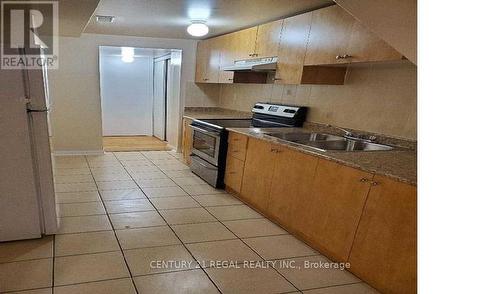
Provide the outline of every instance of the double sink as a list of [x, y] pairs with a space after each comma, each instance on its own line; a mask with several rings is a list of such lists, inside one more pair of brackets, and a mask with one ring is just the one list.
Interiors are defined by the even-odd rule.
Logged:
[[330, 151], [386, 151], [393, 150], [395, 147], [375, 143], [368, 140], [355, 138], [338, 136], [329, 134], [310, 132], [275, 132], [277, 133], [270, 132], [264, 134], [297, 144], [315, 149], [323, 152]]

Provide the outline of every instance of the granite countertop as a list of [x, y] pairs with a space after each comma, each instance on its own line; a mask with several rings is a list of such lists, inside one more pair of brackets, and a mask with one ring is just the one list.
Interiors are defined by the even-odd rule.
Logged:
[[233, 110], [215, 107], [186, 107], [184, 111], [184, 118], [193, 119], [230, 119], [251, 118], [253, 113]]
[[392, 179], [417, 186], [417, 151], [404, 148], [388, 151], [372, 151], [358, 152], [330, 151], [324, 152], [305, 147], [294, 143], [273, 137], [264, 134], [264, 132], [294, 132], [307, 131], [307, 129], [301, 128], [275, 128], [271, 129], [267, 128], [228, 128], [228, 130], [256, 138], [266, 140], [278, 144], [309, 154], [337, 162], [341, 164], [379, 175], [386, 176]]

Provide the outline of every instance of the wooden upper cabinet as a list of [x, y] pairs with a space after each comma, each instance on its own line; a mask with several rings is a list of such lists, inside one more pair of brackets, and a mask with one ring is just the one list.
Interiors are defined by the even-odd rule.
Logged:
[[263, 212], [267, 211], [269, 196], [273, 175], [275, 163], [277, 147], [272, 144], [265, 141], [251, 138], [249, 138], [248, 141], [246, 157], [241, 190], [240, 196], [244, 200], [248, 202]]
[[351, 15], [339, 6], [336, 5], [313, 11], [312, 22], [304, 65], [344, 64], [360, 62], [371, 62], [393, 60], [400, 60], [403, 56], [384, 41], [372, 33]]
[[278, 61], [275, 82], [281, 84], [300, 84], [301, 80], [308, 37], [311, 25], [312, 13], [311, 12], [284, 19], [278, 53]]
[[378, 37], [358, 21], [356, 21], [353, 26], [348, 48], [347, 53], [352, 58], [348, 58], [348, 62], [369, 62], [384, 61], [401, 60], [403, 56], [383, 40]]
[[318, 163], [313, 183], [311, 183], [309, 197], [303, 199], [300, 210], [296, 211], [295, 215], [298, 232], [310, 240], [330, 256], [339, 261], [347, 261], [367, 196], [370, 189], [370, 181], [373, 177], [373, 174], [339, 164], [328, 160], [320, 159]]
[[195, 82], [202, 83], [217, 83], [219, 80], [219, 76], [220, 54], [223, 44], [216, 38], [212, 38], [214, 39], [209, 39], [198, 42], [197, 51], [196, 69], [195, 78]]
[[255, 46], [255, 52], [254, 50], [255, 57], [272, 57], [278, 55], [278, 51], [281, 33], [283, 25], [283, 20], [279, 20], [264, 24], [258, 26], [256, 39]]
[[337, 63], [336, 56], [346, 54], [348, 51], [350, 36], [355, 20], [352, 16], [343, 9], [337, 5], [336, 5], [312, 11], [312, 22], [304, 64], [307, 65], [316, 65], [333, 64]]
[[233, 65], [235, 58], [235, 51], [233, 50], [234, 44], [234, 39], [233, 37], [234, 33], [232, 34], [225, 35], [218, 37], [221, 48], [220, 53], [220, 62], [219, 79], [219, 83], [233, 83], [234, 72], [228, 71], [222, 71], [223, 67]]
[[195, 82], [202, 83], [204, 83], [208, 81], [208, 69], [207, 64], [208, 66], [209, 52], [210, 48], [209, 47], [209, 42], [206, 40], [202, 41], [199, 41], [197, 45], [196, 66], [195, 78]]
[[373, 182], [377, 184], [372, 186], [361, 218], [352, 249], [349, 260], [352, 272], [383, 293], [417, 293], [416, 287], [417, 263], [417, 190], [414, 186], [392, 180], [382, 176], [375, 176]]
[[206, 82], [212, 83], [216, 83], [220, 80], [219, 79], [220, 53], [222, 48], [222, 45], [219, 39], [215, 38], [212, 39], [206, 40], [209, 41], [209, 50], [207, 66], [207, 73], [208, 81]]
[[278, 147], [278, 151], [272, 183], [269, 200], [268, 212], [271, 216], [285, 227], [293, 231], [297, 229], [299, 219], [296, 217], [298, 212], [304, 209], [302, 204], [310, 200], [314, 176], [319, 158], [283, 147]]
[[233, 62], [236, 60], [242, 60], [246, 59], [253, 58], [255, 51], [255, 45], [257, 34], [257, 27], [253, 27], [236, 32], [232, 34], [232, 49], [235, 53], [234, 54], [234, 58]]

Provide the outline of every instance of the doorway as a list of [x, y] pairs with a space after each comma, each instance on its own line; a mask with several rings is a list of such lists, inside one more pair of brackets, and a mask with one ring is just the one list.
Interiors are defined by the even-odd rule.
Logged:
[[169, 88], [181, 87], [178, 79], [174, 76], [170, 77], [169, 72], [174, 75], [178, 72], [171, 70], [171, 54], [177, 49], [162, 49], [108, 46], [99, 46], [99, 61], [102, 119], [103, 145], [104, 151], [136, 151], [159, 150], [171, 150], [168, 144], [167, 109], [168, 99], [179, 99], [170, 95]]

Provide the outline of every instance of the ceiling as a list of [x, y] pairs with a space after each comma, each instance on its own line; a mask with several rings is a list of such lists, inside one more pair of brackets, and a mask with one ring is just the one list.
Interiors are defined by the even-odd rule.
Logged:
[[[176, 49], [167, 49], [145, 48], [140, 48], [134, 47], [134, 56], [141, 57], [155, 57], [162, 56]], [[121, 48], [123, 47], [113, 46], [100, 46], [99, 48], [99, 52], [101, 56], [120, 56], [122, 55]]]
[[104, 24], [96, 22], [93, 16], [84, 32], [89, 33], [138, 36], [169, 38], [196, 38], [187, 34], [186, 29], [192, 19], [205, 19], [211, 31], [204, 38], [223, 34], [259, 24], [323, 7], [334, 4], [332, 0], [140, 0], [100, 0], [95, 15], [112, 15], [116, 17], [113, 23]]
[[[59, 24], [59, 35], [64, 36], [79, 37], [85, 28], [97, 7], [99, 0], [58, 0]], [[40, 4], [46, 4], [39, 1], [33, 1], [28, 2], [31, 8], [36, 9], [38, 8]], [[39, 31], [42, 35], [54, 33], [51, 31], [44, 31], [43, 27]], [[10, 0], [8, 1], [26, 2], [26, 0]]]

